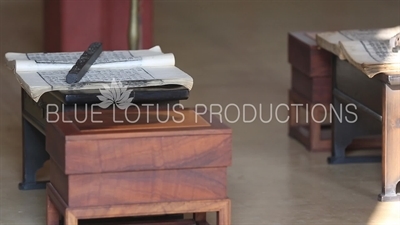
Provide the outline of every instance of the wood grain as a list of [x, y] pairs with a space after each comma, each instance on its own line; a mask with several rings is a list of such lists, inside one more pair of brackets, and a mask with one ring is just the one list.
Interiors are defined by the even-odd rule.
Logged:
[[48, 195], [46, 195], [46, 207], [47, 205], [46, 212], [46, 224], [49, 225], [59, 225], [60, 215], [60, 214]]
[[105, 216], [110, 217], [132, 216], [153, 215], [167, 214], [190, 213], [202, 211], [213, 212], [223, 212], [219, 214], [220, 219], [219, 220], [221, 225], [229, 225], [229, 219], [230, 215], [226, 215], [231, 211], [226, 209], [230, 206], [230, 199], [221, 199], [219, 200], [204, 200], [200, 201], [178, 202], [149, 203], [143, 204], [132, 204], [112, 206], [97, 207], [83, 208], [71, 208], [70, 210], [73, 214], [79, 218], [104, 218]]
[[[193, 121], [183, 121], [186, 126], [171, 127], [171, 124], [164, 124], [167, 128], [155, 126], [150, 129], [140, 129], [144, 124], [119, 124], [103, 126], [98, 126], [94, 123], [84, 125], [93, 127], [93, 129], [85, 127], [91, 132], [82, 132], [81, 126], [71, 123], [58, 122], [49, 124], [46, 131], [47, 138], [46, 148], [50, 155], [50, 186], [58, 190], [48, 194], [51, 198], [62, 199], [55, 202], [55, 207], [60, 211], [66, 210], [71, 212], [65, 220], [72, 224], [76, 223], [74, 218], [96, 218], [142, 215], [157, 215], [146, 207], [143, 207], [150, 212], [141, 211], [136, 214], [125, 212], [126, 208], [121, 206], [137, 204], [134, 212], [141, 208], [143, 203], [155, 203], [154, 207], [167, 207], [168, 210], [160, 214], [175, 214], [173, 210], [168, 208], [170, 203], [177, 202], [186, 205], [193, 201], [227, 199], [227, 167], [231, 164], [232, 158], [231, 147], [231, 129], [217, 121], [210, 123], [206, 114], [200, 117], [207, 126], [201, 126], [191, 125]], [[202, 204], [194, 204], [188, 212], [197, 213], [195, 218], [204, 224], [206, 210]], [[222, 208], [214, 211], [221, 211], [220, 221], [224, 224], [229, 223], [230, 215], [225, 215], [231, 211]], [[192, 110], [184, 112], [197, 116]], [[121, 215], [116, 212], [121, 210], [125, 211]], [[197, 211], [196, 205], [203, 210]], [[87, 216], [89, 211], [95, 214]], [[105, 139], [104, 134], [110, 135]], [[193, 119], [195, 117], [184, 117]], [[124, 129], [119, 128], [124, 125]]]
[[[58, 123], [48, 124], [47, 129], [46, 149], [52, 159], [62, 170], [66, 174], [98, 173], [111, 172], [172, 169], [218, 167], [225, 167], [230, 166], [232, 161], [231, 154], [232, 143], [231, 136], [231, 129], [222, 124], [216, 122], [212, 123], [208, 126], [191, 126], [169, 129], [160, 129], [156, 128], [152, 129], [141, 130], [133, 127], [140, 126], [142, 124], [131, 124], [126, 129], [120, 130], [117, 126], [127, 126], [127, 124], [116, 124], [114, 129], [108, 128], [104, 131], [100, 129], [92, 133], [81, 133], [73, 123], [68, 123], [56, 122]], [[105, 133], [109, 134], [108, 138], [102, 138]], [[202, 117], [203, 120], [211, 118]]]
[[[71, 141], [109, 139], [122, 138], [147, 137], [161, 137], [181, 135], [187, 135], [189, 131], [191, 135], [202, 135], [231, 134], [231, 129], [219, 120], [207, 113], [198, 112], [202, 119], [209, 123], [210, 126], [199, 126], [193, 115], [194, 110], [190, 109], [178, 110], [185, 115], [185, 120], [176, 122], [186, 124], [185, 126], [178, 125], [165, 128], [154, 128], [150, 129], [146, 127], [147, 120], [141, 120], [136, 123], [132, 123], [126, 120], [122, 123], [114, 122], [112, 128], [110, 124], [106, 129], [97, 129], [98, 123], [87, 123], [94, 128], [93, 129], [85, 128], [85, 130], [79, 130], [80, 124], [75, 118], [75, 112], [67, 112], [59, 114], [59, 120], [53, 119], [55, 122], [47, 124], [50, 126], [57, 126], [57, 133], [54, 135], [63, 135], [66, 141]], [[101, 114], [97, 116], [94, 116], [96, 121], [105, 121], [114, 120], [109, 117], [124, 117], [125, 111], [117, 111], [114, 113], [109, 110], [100, 110], [95, 112]], [[147, 118], [147, 114], [152, 114], [153, 112], [144, 110], [140, 112], [141, 114], [141, 118]], [[131, 114], [137, 113], [132, 108]], [[127, 125], [132, 126], [132, 129], [126, 128]], [[125, 129], [120, 129], [122, 125]], [[144, 129], [138, 129], [138, 126]], [[193, 126], [187, 125], [189, 124], [193, 124]], [[79, 117], [78, 119], [84, 119]], [[187, 118], [190, 121], [186, 121]], [[150, 121], [153, 123], [156, 121]]]
[[294, 67], [292, 67], [292, 76], [291, 85], [292, 89], [302, 95], [306, 98], [313, 103], [328, 103], [328, 104], [332, 102], [332, 78], [328, 76], [316, 77], [310, 77], [309, 75], [302, 72]]
[[177, 201], [186, 201], [197, 200], [226, 198], [227, 194], [226, 189], [227, 184], [226, 167], [212, 168], [187, 169], [169, 170], [161, 170], [129, 172], [66, 175], [53, 163], [51, 166], [51, 176], [50, 181], [54, 186], [68, 205], [72, 207], [79, 206], [90, 206], [124, 204], [150, 202]]
[[329, 52], [318, 47], [314, 39], [313, 39], [308, 35], [304, 32], [291, 32], [288, 36], [288, 59], [290, 64], [297, 69], [311, 77], [318, 77], [323, 76], [332, 77], [332, 67], [333, 55]]
[[163, 169], [189, 168], [231, 166], [231, 135], [197, 135], [193, 136], [157, 137], [124, 139], [102, 140], [71, 142], [66, 142], [66, 152], [64, 157], [60, 156], [60, 152], [49, 150], [50, 155], [57, 155], [54, 159], [61, 167], [65, 164], [64, 172], [67, 174], [90, 173], [97, 173], [119, 171], [131, 171]]
[[[196, 224], [196, 221], [192, 219], [182, 219], [176, 220], [172, 219], [158, 220], [150, 220], [136, 221], [136, 220], [132, 218], [122, 219], [117, 218], [113, 219], [107, 219], [85, 220], [79, 221], [79, 224], [84, 225], [199, 225], [201, 224]], [[204, 225], [210, 225], [205, 221], [204, 221]]]
[[67, 209], [64, 215], [65, 222], [64, 225], [78, 225], [78, 220], [76, 216], [68, 209]]
[[211, 125], [193, 110], [179, 110], [175, 111], [172, 109], [166, 109], [166, 108], [158, 110], [156, 109], [147, 111], [146, 109], [139, 110], [135, 108], [124, 111], [118, 110], [103, 110], [98, 112], [103, 115], [95, 116], [95, 120], [102, 121], [94, 126], [92, 120], [84, 118], [89, 118], [90, 114], [86, 112], [82, 111], [75, 113], [68, 113], [67, 116], [70, 121], [78, 128], [81, 133], [86, 132], [94, 133], [95, 132], [113, 132], [113, 133], [126, 131], [147, 130], [168, 130], [188, 128], [192, 129], [195, 128], [209, 127]]
[[[301, 124], [297, 121], [296, 123], [296, 112], [295, 107], [290, 107], [289, 110], [290, 119], [289, 122], [289, 135], [302, 143], [309, 151], [318, 152], [331, 151], [331, 138], [324, 138], [323, 131], [323, 124], [319, 123], [313, 120], [321, 121], [324, 116], [325, 112], [321, 107], [315, 107], [314, 111], [312, 112], [312, 108], [316, 103], [312, 103], [311, 101], [295, 91], [296, 90], [289, 90], [289, 104], [303, 104], [303, 107], [308, 104], [308, 123]], [[326, 109], [330, 109], [329, 103], [323, 104]], [[313, 117], [311, 117], [310, 114], [313, 113]]]
[[66, 204], [57, 192], [50, 182], [47, 186], [47, 194], [55, 206], [61, 206], [56, 208], [64, 215], [66, 224], [71, 225], [76, 225], [79, 218], [80, 219], [105, 218], [136, 216], [162, 215], [167, 214], [197, 213], [210, 212], [217, 212], [219, 225], [231, 225], [230, 215], [231, 217], [231, 201], [227, 198], [212, 200], [189, 201], [177, 202], [169, 202], [147, 203], [133, 204], [113, 205], [90, 207], [74, 207], [66, 206]]
[[396, 192], [396, 186], [400, 181], [400, 135], [400, 88], [395, 89], [389, 85], [385, 85], [383, 89], [383, 93], [385, 100], [383, 106], [383, 138], [382, 173], [383, 185], [382, 192], [381, 196], [382, 200], [390, 200], [391, 198], [399, 200], [400, 198]]

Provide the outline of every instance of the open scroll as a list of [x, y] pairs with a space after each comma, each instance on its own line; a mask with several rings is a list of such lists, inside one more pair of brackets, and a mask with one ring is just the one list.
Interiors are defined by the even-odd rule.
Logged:
[[66, 76], [75, 63], [83, 52], [57, 53], [6, 53], [7, 64], [11, 69], [15, 70], [16, 77], [25, 91], [37, 102], [41, 95], [49, 91], [60, 90], [71, 90], [98, 89], [102, 88], [104, 83], [110, 83], [113, 81], [121, 82], [124, 86], [131, 87], [140, 87], [170, 85], [179, 85], [184, 86], [190, 90], [193, 85], [193, 78], [175, 66], [175, 59], [174, 55], [170, 53], [166, 54], [161, 51], [160, 47], [157, 46], [148, 50], [116, 51], [104, 51], [85, 75], [80, 82], [72, 84], [66, 83]]
[[400, 75], [400, 53], [393, 52], [393, 39], [400, 31], [400, 26], [395, 26], [397, 27], [367, 30], [346, 30], [342, 31], [318, 33], [317, 36], [317, 42], [319, 46], [333, 53], [343, 60], [347, 60], [370, 77], [372, 77], [379, 73], [384, 73], [390, 75]]
[[341, 59], [345, 59], [344, 53], [340, 47], [339, 42], [352, 41], [357, 41], [380, 40], [388, 40], [393, 37], [400, 32], [400, 26], [396, 26], [396, 27], [377, 29], [353, 30], [347, 30], [328, 32], [318, 33], [316, 36], [316, 41], [319, 46], [331, 52], [336, 55]]
[[370, 41], [354, 41], [340, 42], [340, 47], [343, 51], [344, 56], [349, 62], [362, 71], [369, 77], [373, 77], [375, 75], [379, 73], [384, 73], [390, 75], [400, 75], [400, 53], [393, 52], [392, 48], [388, 40], [384, 41], [368, 40]]

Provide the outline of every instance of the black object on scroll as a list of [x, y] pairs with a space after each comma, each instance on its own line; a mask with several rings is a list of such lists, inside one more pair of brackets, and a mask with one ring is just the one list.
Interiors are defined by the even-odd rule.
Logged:
[[80, 81], [89, 69], [100, 55], [102, 51], [102, 43], [96, 42], [91, 44], [88, 48], [80, 57], [72, 68], [68, 73], [66, 77], [66, 82], [69, 84], [76, 83]]

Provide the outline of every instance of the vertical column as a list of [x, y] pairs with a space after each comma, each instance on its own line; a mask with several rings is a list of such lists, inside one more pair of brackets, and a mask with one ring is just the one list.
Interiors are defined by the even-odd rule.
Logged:
[[68, 51], [82, 51], [86, 49], [90, 43], [97, 41], [102, 42], [104, 50], [124, 50], [130, 48], [129, 43], [132, 16], [139, 17], [140, 28], [139, 33], [140, 44], [139, 48], [149, 48], [152, 44], [152, 0], [141, 0], [140, 3], [139, 15], [131, 15], [132, 0], [120, 0], [116, 1], [106, 0], [81, 0], [77, 1], [65, 0], [44, 0], [44, 5], [45, 51], [49, 52]]
[[217, 212], [217, 224], [220, 225], [231, 225], [231, 203], [230, 199], [226, 199], [224, 203], [222, 208]]
[[400, 195], [396, 194], [396, 186], [400, 179], [400, 86], [395, 87], [387, 85], [385, 85], [383, 89], [383, 113], [382, 117], [383, 123], [383, 142], [382, 165], [382, 171], [383, 183], [382, 192], [379, 197], [379, 201], [391, 201], [400, 200]]
[[[101, 0], [101, 4], [102, 9], [100, 21], [102, 25], [100, 29], [101, 29], [101, 38], [103, 43], [104, 49], [109, 50], [125, 50], [130, 49], [129, 42], [129, 34], [131, 27], [131, 17], [136, 15], [131, 15], [132, 0], [117, 0], [119, 1], [111, 0]], [[89, 0], [90, 2], [94, 2], [93, 0]]]
[[65, 212], [64, 218], [65, 222], [65, 224], [63, 225], [78, 225], [78, 219], [67, 209]]
[[147, 49], [153, 47], [153, 0], [140, 0], [139, 9], [139, 13], [140, 17], [139, 22], [139, 30], [140, 34], [139, 39], [139, 48], [142, 49]]
[[46, 197], [47, 204], [46, 217], [46, 225], [59, 225], [60, 216], [59, 213], [50, 198], [48, 194]]

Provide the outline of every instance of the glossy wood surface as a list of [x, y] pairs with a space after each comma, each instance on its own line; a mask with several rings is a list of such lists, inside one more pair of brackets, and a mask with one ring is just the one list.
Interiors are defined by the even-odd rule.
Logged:
[[332, 60], [333, 58], [331, 53], [319, 48], [316, 42], [310, 35], [305, 32], [290, 32], [288, 38], [288, 60], [291, 65], [299, 70], [303, 73], [311, 77], [318, 77], [323, 76], [330, 77], [332, 74]]
[[[60, 215], [64, 216], [66, 225], [78, 225], [78, 219], [105, 218], [131, 216], [158, 215], [167, 214], [190, 213], [199, 213], [202, 217], [204, 212], [217, 212], [217, 225], [231, 225], [231, 201], [228, 199], [206, 200], [195, 201], [173, 202], [145, 203], [135, 204], [113, 205], [93, 207], [69, 207], [63, 200], [51, 184], [47, 184], [47, 201], [51, 208], [57, 211], [48, 211], [47, 218], [55, 218]], [[53, 221], [48, 220], [47, 225], [54, 225]], [[49, 215], [50, 212], [54, 215]]]
[[[226, 126], [218, 121], [211, 123], [206, 121], [212, 118], [197, 115], [191, 110], [181, 110], [184, 116], [176, 120], [186, 119], [181, 123], [174, 123], [172, 111], [168, 122], [163, 124], [155, 122], [148, 123], [146, 115], [142, 114], [144, 119], [135, 124], [123, 123], [117, 123], [106, 126], [101, 130], [102, 124], [91, 123], [79, 124], [58, 122], [53, 124], [49, 123], [47, 130], [46, 148], [51, 157], [66, 174], [95, 173], [122, 171], [138, 171], [143, 170], [166, 169], [212, 167], [225, 167], [231, 165], [231, 130]], [[122, 111], [113, 115], [105, 111], [97, 120], [111, 123], [112, 117], [118, 118], [117, 114], [121, 115]], [[66, 115], [70, 120], [74, 114], [72, 112]], [[154, 127], [154, 123], [165, 127]]]
[[51, 176], [50, 181], [62, 197], [65, 202], [71, 207], [101, 206], [136, 203], [147, 203], [185, 201], [219, 199], [227, 197], [227, 184], [226, 167], [205, 168], [183, 169], [159, 170], [138, 171], [88, 174], [66, 175], [54, 164], [51, 167]]
[[382, 167], [382, 184], [383, 182], [382, 192], [379, 198], [383, 201], [400, 201], [400, 193], [396, 193], [396, 187], [400, 185], [400, 115], [400, 86], [392, 86], [386, 85], [383, 90], [383, 95], [385, 100], [383, 106], [383, 132]]
[[302, 95], [310, 101], [314, 103], [330, 103], [332, 100], [332, 79], [330, 76], [310, 77], [309, 75], [302, 72], [298, 69], [292, 66], [291, 75], [292, 76], [291, 83], [292, 89]]

